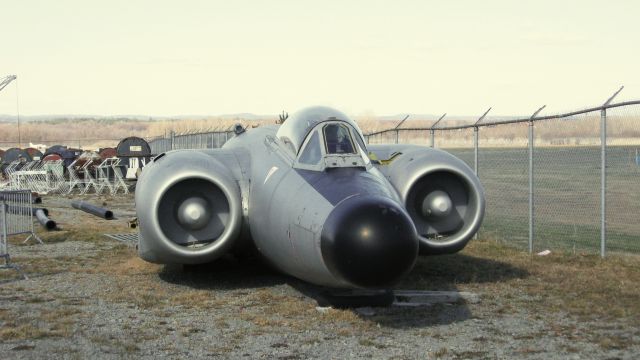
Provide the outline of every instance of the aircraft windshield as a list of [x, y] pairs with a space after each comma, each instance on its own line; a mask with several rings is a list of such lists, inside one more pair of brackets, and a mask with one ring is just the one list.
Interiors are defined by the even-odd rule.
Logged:
[[318, 132], [316, 130], [312, 135], [309, 141], [304, 149], [301, 154], [299, 160], [300, 163], [313, 165], [319, 163], [322, 157], [321, 148]]
[[354, 141], [358, 136], [355, 130], [348, 123], [341, 121], [329, 121], [327, 122], [318, 124], [309, 134], [304, 142], [298, 157], [296, 167], [311, 170], [322, 171], [327, 168], [346, 167], [366, 167], [370, 163], [364, 146], [361, 141]]
[[325, 142], [325, 147], [327, 154], [354, 154], [356, 153], [354, 144], [349, 131], [346, 126], [339, 124], [329, 124], [323, 127]]

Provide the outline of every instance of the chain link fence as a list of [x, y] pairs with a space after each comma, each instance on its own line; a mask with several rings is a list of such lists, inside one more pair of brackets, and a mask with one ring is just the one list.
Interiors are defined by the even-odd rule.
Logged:
[[461, 125], [441, 123], [436, 127], [386, 130], [365, 135], [369, 143], [407, 143], [431, 146], [445, 150], [460, 158], [478, 174], [485, 189], [487, 204], [485, 220], [479, 233], [481, 237], [493, 239], [531, 252], [546, 250], [567, 251], [577, 253], [599, 253], [604, 257], [607, 251], [634, 253], [640, 253], [640, 224], [637, 217], [640, 212], [640, 101], [627, 101], [569, 113], [542, 117], [535, 114], [529, 118], [501, 119], [482, 118], [475, 124]]
[[[392, 129], [365, 134], [368, 144], [404, 143], [435, 147], [447, 151], [461, 159], [478, 174], [485, 189], [487, 204], [485, 220], [479, 233], [480, 237], [491, 239], [531, 252], [546, 250], [565, 251], [577, 253], [599, 253], [604, 257], [607, 251], [640, 253], [640, 223], [637, 218], [640, 211], [640, 101], [627, 101], [559, 115], [537, 116], [543, 107], [530, 117], [508, 119], [487, 117], [487, 113], [475, 121], [455, 119], [434, 122], [430, 127]], [[174, 134], [148, 139], [153, 154], [175, 149], [219, 148], [235, 134], [228, 129], [199, 133]]]
[[173, 131], [165, 136], [159, 136], [151, 138], [147, 140], [150, 146], [152, 154], [160, 154], [167, 151], [179, 149], [200, 149], [217, 148], [221, 147], [231, 138], [236, 135], [229, 129], [195, 133], [175, 134]]

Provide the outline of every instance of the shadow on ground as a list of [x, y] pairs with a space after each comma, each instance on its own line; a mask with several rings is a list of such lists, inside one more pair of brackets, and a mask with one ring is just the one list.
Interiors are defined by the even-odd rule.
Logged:
[[252, 258], [240, 259], [230, 256], [225, 256], [212, 263], [195, 265], [165, 265], [158, 276], [163, 280], [173, 284], [181, 285], [203, 290], [229, 290], [246, 289], [268, 287], [286, 283], [289, 278], [279, 273], [259, 258]]
[[[530, 275], [526, 270], [504, 262], [470, 256], [458, 253], [450, 255], [420, 257], [411, 273], [397, 285], [396, 289], [409, 290], [452, 291], [459, 291], [457, 285], [464, 284], [474, 284], [478, 285], [496, 283], [518, 278], [525, 278]], [[467, 320], [474, 317], [466, 301], [462, 300], [454, 304], [442, 303], [428, 306], [414, 307], [394, 307], [380, 310], [370, 319], [378, 323], [382, 326], [393, 328], [419, 328], [437, 325], [444, 325]], [[479, 294], [482, 302], [483, 295], [480, 290]]]
[[455, 290], [455, 284], [472, 284], [495, 283], [518, 278], [525, 278], [530, 275], [526, 270], [505, 262], [471, 256], [465, 254], [457, 253], [458, 254], [420, 257], [411, 273], [397, 285], [397, 289], [438, 290]]
[[[307, 283], [280, 273], [259, 259], [238, 259], [231, 257], [225, 257], [211, 264], [186, 266], [165, 266], [159, 275], [161, 279], [170, 283], [206, 290], [235, 290], [270, 287], [278, 285], [287, 284], [300, 293], [316, 301], [320, 305], [327, 305], [326, 295], [327, 289]], [[414, 269], [396, 288], [410, 290], [458, 291], [456, 284], [476, 284], [495, 283], [517, 278], [525, 278], [529, 275], [527, 271], [504, 262], [470, 256], [463, 254], [448, 255], [419, 258]], [[367, 306], [380, 306], [379, 299], [375, 299], [367, 304], [366, 300], [348, 305], [337, 304], [337, 307], [349, 307], [365, 321], [373, 321], [385, 327], [396, 328], [419, 328], [453, 323], [470, 319], [472, 315], [468, 305], [463, 301], [452, 304], [439, 304], [415, 307], [402, 306], [376, 307], [373, 315], [364, 315], [356, 307]]]

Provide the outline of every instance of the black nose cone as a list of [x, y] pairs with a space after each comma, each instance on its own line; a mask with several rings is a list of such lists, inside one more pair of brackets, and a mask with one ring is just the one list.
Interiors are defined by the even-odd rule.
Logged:
[[419, 246], [415, 228], [409, 216], [393, 201], [384, 197], [370, 196], [355, 196], [340, 203], [333, 209], [323, 227], [321, 241], [321, 251], [326, 265], [334, 275], [356, 286], [366, 288], [382, 288], [392, 286], [412, 269], [417, 258]]

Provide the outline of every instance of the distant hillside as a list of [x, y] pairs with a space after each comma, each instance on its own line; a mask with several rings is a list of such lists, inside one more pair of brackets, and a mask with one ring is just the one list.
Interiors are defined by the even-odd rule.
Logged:
[[[50, 145], [61, 144], [92, 149], [97, 147], [114, 146], [122, 139], [129, 136], [136, 136], [148, 139], [169, 134], [173, 131], [178, 134], [230, 129], [235, 123], [242, 123], [246, 128], [276, 123], [277, 115], [266, 116], [244, 113], [215, 116], [205, 116], [156, 118], [144, 116], [132, 116], [94, 117], [83, 115], [75, 115], [67, 117], [59, 115], [21, 117], [20, 135], [22, 147], [26, 147], [29, 143]], [[599, 116], [594, 116], [547, 122], [542, 122], [536, 126], [536, 138], [543, 143], [584, 145], [597, 143], [599, 136]], [[526, 123], [484, 128], [480, 131], [481, 141], [485, 144], [493, 143], [500, 144], [527, 143]], [[367, 116], [355, 117], [364, 133], [369, 133], [394, 128], [407, 115], [379, 116]], [[615, 138], [640, 138], [640, 129], [637, 125], [638, 117], [629, 116], [610, 123], [608, 133], [612, 142]], [[0, 148], [18, 147], [18, 126], [12, 117], [0, 117], [0, 137]], [[402, 124], [401, 128], [429, 128], [440, 116], [413, 114]], [[439, 132], [439, 137], [453, 143], [457, 141], [470, 142], [472, 134], [472, 130]], [[476, 121], [477, 117], [461, 116], [447, 116], [438, 126], [438, 128], [471, 124]], [[428, 133], [424, 132], [402, 133], [401, 137], [420, 137], [419, 143], [428, 139]], [[387, 142], [396, 140], [393, 133], [376, 140]], [[486, 121], [503, 120], [507, 117], [492, 117]]]

